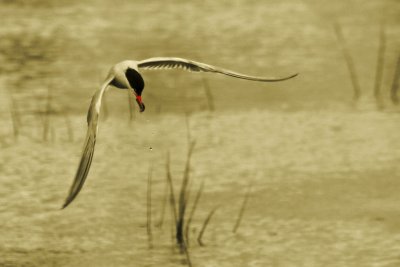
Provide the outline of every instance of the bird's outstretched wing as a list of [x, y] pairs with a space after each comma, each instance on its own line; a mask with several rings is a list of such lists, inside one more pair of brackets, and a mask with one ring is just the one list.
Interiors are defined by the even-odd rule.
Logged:
[[100, 89], [97, 90], [93, 96], [88, 112], [87, 117], [88, 128], [81, 159], [74, 179], [73, 183], [70, 188], [69, 193], [62, 207], [62, 210], [69, 205], [73, 201], [80, 191], [85, 181], [89, 171], [93, 157], [96, 140], [96, 137], [98, 129], [98, 120], [101, 106], [102, 98], [107, 87], [111, 81], [112, 81], [113, 77], [108, 77]]
[[273, 77], [259, 77], [251, 76], [239, 73], [229, 70], [210, 65], [203, 63], [190, 60], [186, 59], [171, 57], [155, 57], [136, 62], [139, 69], [166, 69], [181, 68], [189, 71], [198, 72], [211, 72], [218, 73], [226, 75], [237, 78], [256, 81], [267, 82], [275, 82], [287, 80], [292, 78], [298, 75], [297, 73], [289, 76], [277, 78]]

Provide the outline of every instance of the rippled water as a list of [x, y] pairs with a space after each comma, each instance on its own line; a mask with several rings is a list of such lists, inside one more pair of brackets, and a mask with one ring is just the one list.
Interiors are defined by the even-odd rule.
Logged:
[[[347, 112], [277, 112], [255, 111], [236, 113], [208, 113], [193, 115], [188, 121], [192, 138], [197, 142], [193, 156], [191, 176], [191, 202], [202, 181], [206, 184], [192, 224], [190, 250], [193, 266], [263, 266], [267, 265], [288, 266], [396, 266], [399, 262], [399, 176], [399, 142], [393, 133], [397, 132], [398, 114]], [[59, 130], [55, 141], [47, 145], [22, 138], [17, 144], [3, 148], [2, 157], [1, 250], [3, 264], [37, 266], [138, 266], [158, 265], [175, 266], [185, 263], [185, 257], [179, 254], [171, 238], [172, 216], [167, 208], [162, 229], [155, 227], [161, 217], [165, 185], [165, 154], [168, 149], [171, 155], [171, 169], [176, 188], [180, 184], [187, 150], [185, 117], [176, 115], [161, 115], [148, 120], [140, 118], [130, 127], [126, 120], [114, 117], [103, 123], [91, 172], [85, 188], [76, 201], [65, 210], [58, 210], [64, 198], [77, 162], [82, 139], [65, 143], [66, 133]], [[146, 233], [146, 178], [150, 163], [153, 167], [153, 248], [149, 249]], [[243, 220], [236, 234], [231, 233], [249, 182], [253, 188]], [[200, 247], [195, 240], [208, 213], [218, 207], [203, 238], [206, 247]], [[74, 133], [83, 133], [82, 117], [76, 117]]]
[[[192, 163], [189, 206], [203, 181], [204, 190], [192, 224], [189, 253], [193, 266], [394, 266], [400, 265], [399, 242], [400, 210], [399, 185], [399, 113], [388, 97], [400, 45], [399, 1], [332, 1], [324, 3], [312, 0], [269, 1], [204, 1], [200, 3], [177, 1], [165, 3], [142, 1], [68, 1], [0, 1], [0, 57], [3, 63], [0, 70], [0, 266], [185, 266], [187, 261], [174, 244], [171, 231], [173, 218], [167, 207], [162, 228], [156, 227], [161, 217], [165, 188], [165, 158], [168, 150], [171, 156], [171, 170], [176, 191], [181, 181], [187, 153], [188, 136], [196, 142]], [[298, 72], [301, 76], [288, 82], [272, 84], [249, 83], [211, 74], [198, 75], [179, 71], [145, 72], [146, 86], [143, 97], [147, 108], [145, 114], [136, 114], [129, 122], [128, 99], [122, 90], [110, 90], [107, 97], [94, 159], [87, 183], [76, 201], [65, 210], [59, 210], [76, 169], [85, 132], [85, 115], [91, 96], [112, 64], [123, 59], [141, 59], [153, 56], [173, 56], [186, 57], [250, 74], [277, 76]], [[352, 102], [352, 89], [343, 57], [336, 41], [332, 26], [336, 22], [341, 26], [348, 47], [353, 57], [362, 89], [362, 98], [355, 106]], [[379, 40], [379, 24], [384, 19], [386, 41], [383, 87], [384, 110], [377, 111], [372, 91]], [[146, 232], [146, 181], [150, 164], [153, 169], [153, 248], [149, 248]], [[232, 231], [249, 184], [253, 186], [238, 233]], [[197, 245], [196, 238], [207, 215], [217, 207], [203, 238], [204, 247]], [[215, 111], [211, 111], [205, 92], [207, 85], [211, 90]]]

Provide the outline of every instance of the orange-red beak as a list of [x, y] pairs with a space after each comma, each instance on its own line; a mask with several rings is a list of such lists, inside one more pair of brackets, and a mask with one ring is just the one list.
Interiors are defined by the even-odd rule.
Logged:
[[142, 103], [142, 99], [140, 95], [139, 95], [137, 96], [136, 97], [136, 101], [139, 107], [141, 113], [142, 112], [145, 110], [145, 106], [143, 102]]

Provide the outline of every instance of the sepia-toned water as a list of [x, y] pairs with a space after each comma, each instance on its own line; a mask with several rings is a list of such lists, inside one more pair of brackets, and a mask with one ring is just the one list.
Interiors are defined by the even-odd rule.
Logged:
[[[359, 1], [274, 0], [234, 1], [82, 1], [17, 0], [0, 2], [0, 242], [0, 266], [189, 266], [188, 257], [180, 252], [174, 239], [174, 218], [167, 194], [167, 154], [176, 198], [182, 181], [190, 142], [195, 142], [189, 173], [188, 210], [192, 208], [197, 192], [203, 188], [189, 231], [188, 249], [191, 266], [377, 266], [394, 267], [400, 265], [400, 173], [399, 108], [391, 101], [390, 94], [400, 50], [400, 3], [395, 0]], [[207, 73], [192, 73], [176, 70], [142, 72], [147, 85], [142, 96], [147, 111], [130, 113], [127, 91], [109, 89], [103, 105], [95, 154], [86, 184], [75, 201], [66, 209], [60, 210], [76, 171], [86, 131], [86, 112], [92, 96], [113, 64], [124, 59], [143, 59], [154, 56], [172, 56], [188, 58], [252, 75], [278, 77], [300, 72], [295, 79], [278, 83], [255, 83]], [[348, 51], [352, 58], [361, 91], [360, 100], [353, 101], [354, 92], [340, 41], [335, 34], [335, 25], [341, 29]], [[384, 38], [383, 73], [377, 98], [374, 92], [378, 52], [382, 44], [382, 31]], [[148, 234], [148, 178], [151, 172], [151, 241]], [[203, 247], [197, 240], [205, 220], [214, 211], [202, 237]], [[245, 199], [245, 209], [237, 230], [233, 231]]]

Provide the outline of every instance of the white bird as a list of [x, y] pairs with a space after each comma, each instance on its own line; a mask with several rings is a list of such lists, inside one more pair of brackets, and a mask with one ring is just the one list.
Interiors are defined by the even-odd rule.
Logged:
[[111, 68], [107, 77], [101, 87], [94, 94], [88, 111], [87, 118], [88, 128], [80, 163], [68, 195], [62, 207], [65, 208], [73, 201], [80, 191], [85, 181], [89, 171], [93, 157], [98, 127], [98, 120], [103, 96], [106, 90], [110, 85], [122, 89], [131, 89], [136, 97], [136, 101], [141, 112], [145, 111], [145, 106], [142, 101], [141, 95], [144, 88], [144, 81], [138, 69], [168, 69], [181, 68], [193, 72], [207, 72], [218, 73], [241, 79], [264, 82], [275, 82], [287, 80], [297, 76], [296, 74], [281, 78], [270, 78], [249, 76], [225, 69], [194, 61], [180, 58], [168, 57], [156, 57], [138, 61], [128, 60], [118, 63]]

